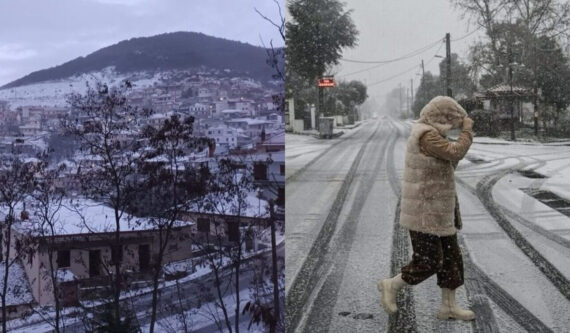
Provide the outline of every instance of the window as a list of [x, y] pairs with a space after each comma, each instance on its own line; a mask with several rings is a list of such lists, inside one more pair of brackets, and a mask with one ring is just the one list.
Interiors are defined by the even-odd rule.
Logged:
[[63, 268], [70, 267], [70, 250], [59, 250], [57, 254], [57, 264], [58, 268]]
[[139, 269], [141, 272], [145, 272], [149, 270], [150, 266], [150, 245], [148, 244], [141, 244], [143, 245], [139, 245]]
[[236, 220], [229, 220], [228, 222], [227, 220], [228, 232], [228, 240], [231, 242], [238, 242], [240, 237], [239, 236], [240, 233], [239, 228], [239, 222]]
[[100, 274], [100, 265], [101, 261], [100, 257], [101, 255], [101, 251], [99, 250], [90, 250], [89, 253], [89, 273], [90, 277], [99, 276]]
[[279, 187], [278, 190], [278, 194], [277, 201], [276, 203], [280, 206], [284, 206], [285, 198], [285, 188], [283, 187]]
[[254, 176], [255, 180], [267, 180], [267, 166], [263, 163], [255, 163], [254, 166]]
[[123, 251], [122, 250], [122, 246], [118, 245], [120, 246], [112, 246], [111, 249], [111, 261], [113, 264], [120, 263], [122, 260]]
[[206, 218], [198, 218], [198, 231], [201, 232], [210, 232], [210, 220]]

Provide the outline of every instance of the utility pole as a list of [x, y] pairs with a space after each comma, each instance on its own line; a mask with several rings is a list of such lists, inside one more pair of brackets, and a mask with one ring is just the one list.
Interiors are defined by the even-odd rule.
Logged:
[[450, 38], [450, 33], [446, 33], [446, 38], [445, 36], [446, 42], [446, 62], [447, 66], [446, 71], [446, 90], [447, 96], [452, 97], [452, 91], [450, 86], [451, 76], [451, 59]]
[[413, 96], [414, 92], [413, 83], [413, 78], [409, 81], [411, 81], [411, 89], [410, 87], [411, 95], [411, 99], [410, 104], [411, 102], [410, 110], [411, 112], [412, 108], [414, 99], [414, 94]]
[[421, 63], [422, 75], [422, 80], [425, 74], [424, 61], [423, 59], [422, 59]]
[[399, 83], [399, 114], [403, 113], [402, 112], [402, 92], [401, 83]]
[[318, 121], [319, 118], [324, 116], [324, 88], [319, 86], [318, 89], [318, 101], [317, 120], [316, 124], [317, 129], [319, 128]]
[[515, 139], [515, 134], [514, 111], [514, 103], [513, 88], [513, 84], [512, 79], [513, 81], [512, 65], [513, 59], [511, 47], [510, 42], [507, 46], [508, 58], [508, 76], [510, 88], [510, 95], [509, 97], [510, 101], [510, 105], [511, 135], [511, 140], [514, 141]]
[[411, 108], [410, 97], [410, 93], [409, 88], [406, 88], [406, 105], [407, 103], [406, 112], [406, 116], [410, 116], [409, 115]]
[[[276, 230], [276, 221], [274, 209], [275, 205], [273, 200], [270, 200], [269, 203], [270, 213], [271, 233], [272, 255], [272, 280], [273, 284], [274, 318], [275, 318], [274, 325], [276, 326], [277, 322], [279, 322], [280, 311], [279, 290], [278, 280], [277, 273], [278, 275], [277, 258]], [[275, 327], [272, 327], [272, 331], [275, 332]]]
[[533, 101], [534, 121], [534, 130], [535, 136], [538, 136], [538, 92], [537, 69], [537, 47], [538, 46], [534, 45], [533, 50], [534, 54], [533, 59], [533, 74], [534, 78], [533, 83]]

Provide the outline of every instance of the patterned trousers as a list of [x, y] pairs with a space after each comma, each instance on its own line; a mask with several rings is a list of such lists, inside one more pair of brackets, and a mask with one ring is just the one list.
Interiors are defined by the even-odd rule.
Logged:
[[414, 285], [418, 284], [434, 274], [437, 275], [437, 285], [442, 288], [455, 289], [464, 284], [464, 274], [462, 256], [457, 240], [457, 235], [445, 236], [438, 236], [409, 230], [413, 249], [412, 261], [401, 269], [402, 279], [409, 284]]

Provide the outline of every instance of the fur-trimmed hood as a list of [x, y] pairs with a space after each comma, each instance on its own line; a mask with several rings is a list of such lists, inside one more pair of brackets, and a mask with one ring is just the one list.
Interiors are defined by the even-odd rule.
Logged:
[[454, 127], [451, 120], [458, 118], [462, 119], [466, 117], [467, 113], [460, 104], [456, 102], [453, 98], [445, 96], [437, 96], [424, 106], [420, 113], [420, 117], [417, 121], [431, 126], [438, 130], [444, 137], [449, 130], [453, 129]]

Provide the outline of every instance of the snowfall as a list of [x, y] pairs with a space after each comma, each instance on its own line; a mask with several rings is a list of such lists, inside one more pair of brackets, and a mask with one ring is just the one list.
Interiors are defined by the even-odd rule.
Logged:
[[[464, 241], [463, 247], [477, 266], [482, 269], [492, 281], [522, 307], [505, 310], [505, 303], [497, 304], [497, 298], [489, 297], [489, 304], [502, 331], [517, 332], [530, 331], [521, 322], [541, 322], [554, 332], [570, 332], [570, 285], [566, 284], [570, 277], [570, 139], [544, 143], [528, 140], [510, 141], [494, 138], [476, 136], [467, 156], [460, 162], [456, 171], [457, 189], [461, 206], [464, 227], [460, 232]], [[287, 180], [301, 172], [316, 159], [342, 140], [347, 140], [360, 129], [347, 130], [339, 139], [321, 140], [305, 135], [287, 134], [286, 145]], [[402, 162], [406, 143], [401, 139], [396, 146], [396, 162]], [[504, 219], [504, 224], [512, 226], [509, 232], [505, 231], [496, 220], [497, 213]], [[518, 309], [523, 310], [518, 315], [522, 317], [529, 313], [535, 317], [513, 319], [513, 315]], [[397, 125], [409, 129], [411, 121]], [[488, 192], [487, 200], [481, 198]], [[398, 171], [401, 178], [401, 165]]]

